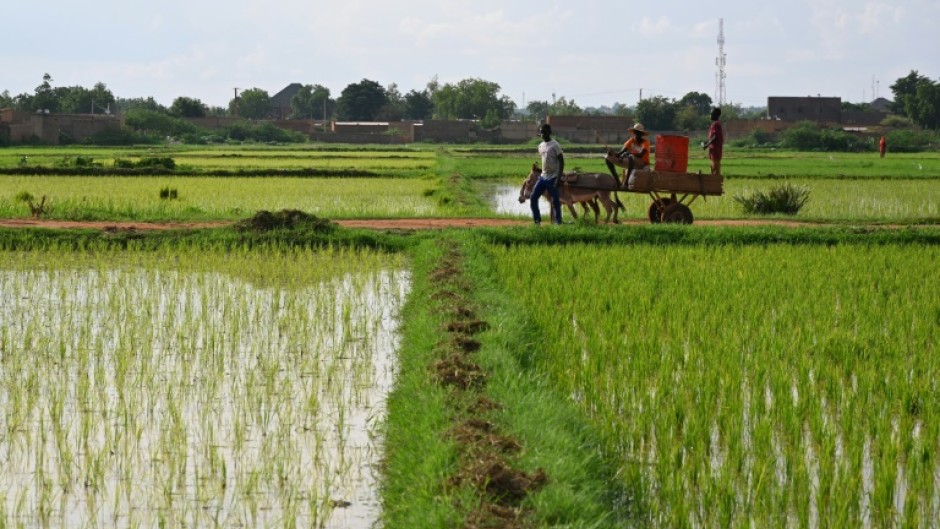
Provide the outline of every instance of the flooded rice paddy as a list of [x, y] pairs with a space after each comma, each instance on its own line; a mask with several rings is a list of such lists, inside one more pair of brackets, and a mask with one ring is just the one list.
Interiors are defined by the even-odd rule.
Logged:
[[30, 527], [371, 527], [380, 513], [373, 470], [383, 447], [377, 428], [384, 419], [384, 401], [395, 371], [396, 315], [409, 288], [409, 276], [397, 258], [321, 252], [270, 259], [232, 256], [221, 272], [196, 262], [207, 257], [159, 255], [131, 265], [94, 257], [76, 266], [50, 265], [65, 256], [4, 254], [0, 267], [0, 471], [0, 526]]

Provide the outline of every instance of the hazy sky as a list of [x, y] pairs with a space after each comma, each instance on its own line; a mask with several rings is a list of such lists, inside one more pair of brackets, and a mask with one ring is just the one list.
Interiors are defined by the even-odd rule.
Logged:
[[235, 89], [260, 88], [273, 95], [291, 82], [325, 85], [336, 98], [347, 85], [368, 79], [386, 86], [395, 82], [402, 93], [423, 88], [435, 75], [442, 84], [475, 77], [494, 82], [518, 104], [564, 96], [584, 107], [624, 103], [633, 106], [640, 95], [678, 98], [692, 90], [715, 96], [718, 23], [723, 18], [727, 61], [727, 100], [747, 106], [764, 106], [768, 96], [836, 95], [854, 103], [878, 95], [892, 99], [890, 85], [913, 69], [935, 80], [940, 77], [940, 0], [869, 1], [865, 0], [714, 1], [710, 2], [602, 0], [559, 1], [291, 0], [208, 2], [197, 0], [43, 0], [0, 0], [4, 21], [0, 36], [0, 91], [32, 93], [47, 71], [57, 86], [106, 84], [117, 97], [153, 97], [168, 106], [176, 96], [195, 97], [210, 105], [226, 106]]

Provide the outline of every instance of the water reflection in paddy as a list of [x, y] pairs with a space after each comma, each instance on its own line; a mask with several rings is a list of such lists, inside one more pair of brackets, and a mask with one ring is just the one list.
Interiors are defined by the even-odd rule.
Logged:
[[371, 527], [379, 515], [374, 468], [382, 447], [374, 428], [384, 419], [386, 395], [395, 372], [396, 314], [410, 286], [405, 270], [353, 271], [313, 285], [259, 286], [222, 273], [110, 268], [106, 265], [89, 269], [0, 270], [0, 430], [0, 524], [28, 527], [265, 527], [278, 526]]

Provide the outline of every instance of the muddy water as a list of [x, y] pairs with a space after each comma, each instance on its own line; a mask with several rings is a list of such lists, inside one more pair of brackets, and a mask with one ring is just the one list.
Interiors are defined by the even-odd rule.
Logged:
[[[531, 212], [529, 200], [520, 204], [518, 200], [520, 186], [506, 183], [492, 183], [490, 184], [484, 184], [484, 194], [489, 200], [495, 213], [520, 216], [531, 217]], [[545, 215], [547, 213], [548, 203], [544, 199], [540, 207]]]
[[261, 287], [220, 274], [107, 269], [0, 272], [0, 435], [0, 525], [31, 527], [266, 527], [277, 526], [372, 528], [380, 512], [374, 471], [383, 446], [376, 427], [385, 419], [385, 398], [395, 373], [396, 314], [410, 286], [407, 272], [390, 270], [373, 274], [349, 274], [330, 283], [303, 287]]

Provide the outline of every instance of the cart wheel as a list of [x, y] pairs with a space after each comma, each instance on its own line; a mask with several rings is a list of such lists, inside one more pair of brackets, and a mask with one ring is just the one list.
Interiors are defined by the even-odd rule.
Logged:
[[669, 205], [673, 203], [673, 200], [669, 198], [662, 198], [661, 201], [653, 201], [648, 208], [648, 217], [651, 223], [655, 224], [662, 222], [662, 218], [663, 212]]
[[663, 213], [662, 222], [666, 223], [689, 224], [693, 224], [693, 216], [691, 211], [685, 204], [675, 203], [666, 207]]

